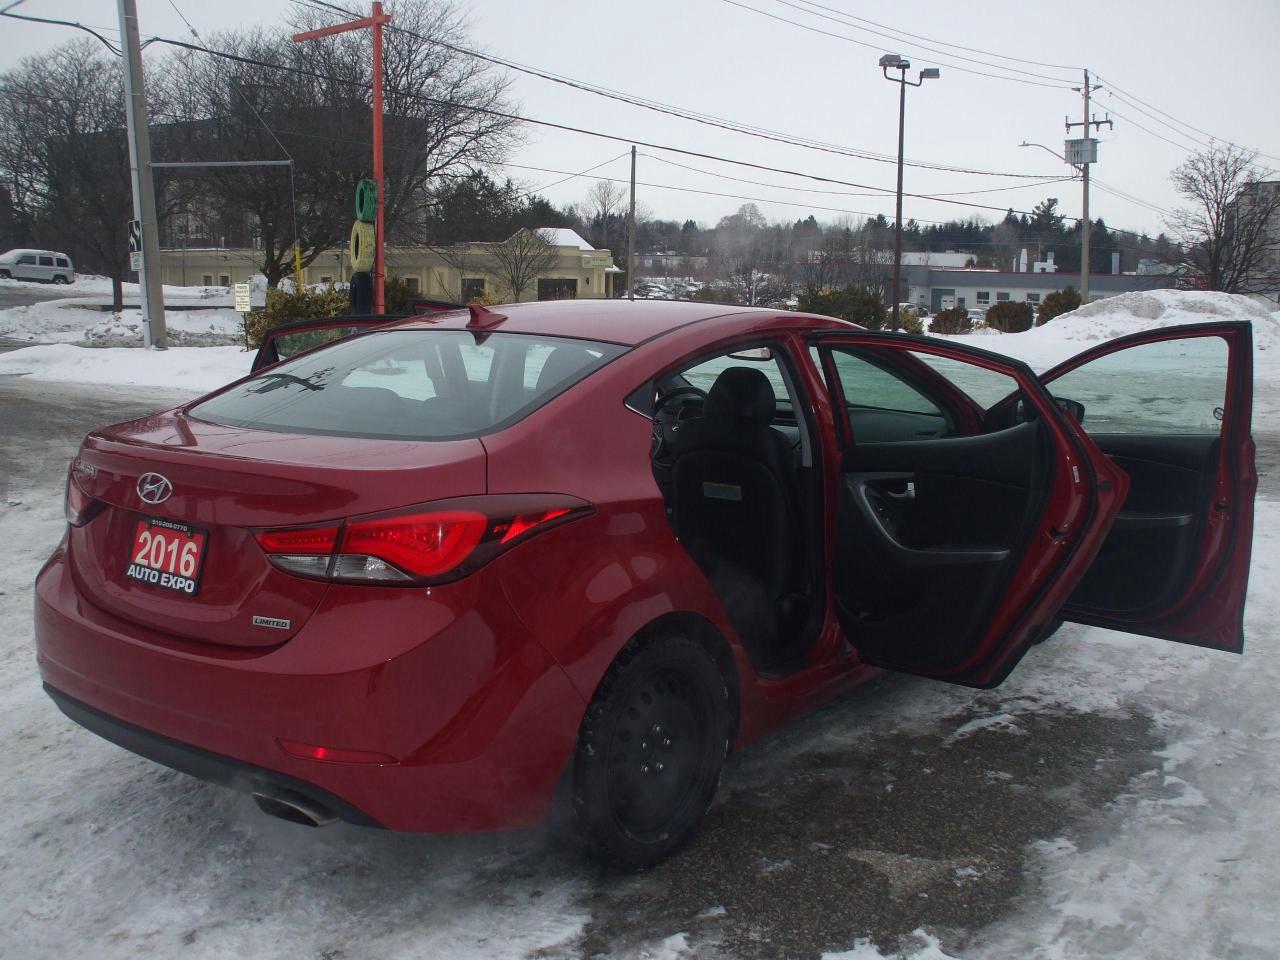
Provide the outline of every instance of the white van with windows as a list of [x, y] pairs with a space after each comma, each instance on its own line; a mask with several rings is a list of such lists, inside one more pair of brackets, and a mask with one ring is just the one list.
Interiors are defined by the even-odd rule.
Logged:
[[75, 281], [74, 265], [67, 254], [49, 250], [25, 249], [14, 249], [0, 255], [0, 278], [53, 283], [54, 284], [69, 284]]

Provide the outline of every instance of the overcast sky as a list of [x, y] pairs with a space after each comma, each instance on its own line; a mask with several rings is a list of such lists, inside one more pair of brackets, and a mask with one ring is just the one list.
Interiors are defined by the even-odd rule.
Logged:
[[[908, 55], [915, 67], [938, 66], [943, 76], [907, 93], [907, 159], [991, 172], [1063, 176], [1068, 168], [1043, 150], [1017, 147], [1025, 139], [1062, 151], [1064, 116], [1080, 119], [1080, 95], [1057, 86], [1080, 86], [1085, 65], [1129, 102], [1119, 102], [1105, 89], [1094, 95], [1097, 117], [1110, 112], [1116, 128], [1103, 130], [1090, 212], [1114, 227], [1159, 232], [1161, 213], [1102, 190], [1111, 187], [1162, 209], [1177, 204], [1167, 173], [1211, 135], [1280, 157], [1275, 50], [1280, 33], [1280, 4], [1273, 0], [1096, 2], [824, 0], [681, 0], [605, 4], [596, 0], [485, 0], [468, 6], [474, 44], [495, 55], [623, 92], [799, 137], [896, 156], [898, 86], [883, 79], [876, 62], [884, 51]], [[750, 198], [769, 219], [836, 218], [844, 211], [893, 216], [895, 166], [761, 140], [654, 113], [519, 73], [512, 75], [512, 98], [525, 116], [887, 189], [877, 193], [640, 148], [638, 197], [655, 215], [712, 224]], [[1058, 196], [1063, 213], [1080, 216], [1080, 183], [1024, 186], [1012, 178], [907, 167], [905, 191], [932, 195], [1001, 188], [999, 192], [955, 195], [955, 200], [1026, 210], [1047, 196]], [[592, 166], [626, 152], [625, 144], [528, 125], [525, 142], [511, 157], [505, 173], [533, 187]], [[289, 0], [172, 0], [204, 35], [229, 27], [281, 23], [293, 7]], [[0, 68], [71, 39], [72, 30], [7, 21], [0, 37]], [[115, 31], [118, 13], [112, 0], [26, 0], [19, 12], [74, 20]], [[143, 35], [187, 36], [170, 0], [137, 0]], [[999, 220], [1001, 212], [907, 197], [904, 215], [924, 221], [971, 215]], [[559, 204], [581, 199], [596, 176], [627, 179], [628, 161], [620, 158], [581, 178], [548, 188], [544, 194]], [[848, 38], [841, 40], [761, 15], [745, 6]], [[1049, 87], [979, 75], [963, 69], [1002, 74]], [[735, 195], [715, 196], [664, 189], [658, 185]], [[698, 170], [683, 169], [650, 157], [658, 155]], [[995, 54], [1073, 69], [999, 59]], [[842, 12], [865, 20], [836, 23]]]

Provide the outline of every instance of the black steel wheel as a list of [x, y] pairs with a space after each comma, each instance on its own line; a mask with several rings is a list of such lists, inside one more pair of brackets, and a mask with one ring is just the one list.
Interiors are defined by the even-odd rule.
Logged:
[[663, 860], [690, 837], [713, 799], [727, 751], [730, 726], [728, 691], [716, 662], [702, 644], [683, 636], [663, 636], [627, 647], [610, 669], [587, 710], [580, 732], [574, 772], [574, 804], [579, 826], [595, 849], [610, 861], [629, 867], [641, 867]]

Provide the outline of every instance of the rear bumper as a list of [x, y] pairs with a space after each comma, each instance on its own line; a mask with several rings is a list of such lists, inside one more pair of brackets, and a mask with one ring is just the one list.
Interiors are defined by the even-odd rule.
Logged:
[[292, 795], [304, 798], [317, 808], [327, 811], [337, 818], [359, 826], [382, 827], [376, 820], [327, 790], [293, 777], [191, 746], [122, 721], [77, 700], [45, 683], [44, 690], [65, 715], [91, 732], [136, 754], [186, 774], [240, 791], [275, 797]]
[[[561, 669], [519, 622], [496, 583], [482, 581], [480, 574], [448, 589], [400, 591], [336, 587], [293, 640], [265, 651], [175, 643], [95, 608], [78, 593], [64, 553], [59, 549], [37, 577], [34, 609], [37, 659], [46, 690], [73, 720], [127, 749], [198, 777], [252, 791], [255, 783], [294, 791], [349, 821], [404, 831], [447, 832], [517, 828], [537, 824], [546, 814], [560, 774], [571, 755], [585, 704]], [[330, 762], [299, 757], [283, 750], [280, 739], [333, 748], [378, 752], [396, 759], [393, 763]]]

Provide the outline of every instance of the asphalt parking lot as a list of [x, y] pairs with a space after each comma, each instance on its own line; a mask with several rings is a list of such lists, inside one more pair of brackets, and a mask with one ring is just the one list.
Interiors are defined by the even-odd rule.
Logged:
[[[67, 896], [92, 888], [127, 912], [138, 895], [169, 902], [149, 941], [130, 926], [103, 947], [100, 956], [168, 955], [166, 945], [218, 954], [254, 940], [229, 936], [250, 921], [277, 946], [298, 940], [296, 956], [339, 958], [433, 954], [377, 950], [366, 937], [381, 924], [446, 924], [420, 902], [437, 896], [463, 912], [481, 906], [496, 927], [539, 908], [573, 919], [569, 935], [490, 940], [465, 928], [454, 945], [463, 956], [658, 957], [653, 945], [676, 933], [696, 956], [816, 958], [866, 940], [889, 952], [920, 928], [945, 937], [948, 955], [1015, 956], [990, 946], [995, 930], [1048, 909], [1040, 879], [1045, 862], [1028, 851], [1105, 844], [1126, 829], [1126, 808], [1177, 799], [1165, 779], [1170, 707], [1070, 651], [1084, 630], [1070, 625], [1049, 643], [1032, 651], [1011, 682], [994, 691], [975, 691], [889, 674], [787, 726], [731, 759], [716, 805], [692, 847], [646, 874], [624, 875], [587, 863], [544, 831], [483, 838], [407, 837], [344, 826], [311, 832], [258, 817], [248, 800], [154, 767], [73, 727], [40, 696], [33, 663], [16, 675], [25, 706], [21, 718], [7, 710], [16, 741], [56, 726], [54, 747], [41, 747], [41, 780], [60, 793], [88, 791], [84, 801], [67, 800], [56, 815], [28, 812], [0, 847], [0, 893]], [[184, 395], [0, 378], [0, 500], [59, 512], [65, 466], [86, 430], [177, 403]], [[31, 956], [92, 955], [90, 918], [42, 925], [15, 911]], [[1264, 496], [1276, 497], [1280, 441], [1264, 434], [1258, 444]], [[1118, 687], [1102, 709], [1080, 692], [1093, 684]], [[190, 898], [209, 898], [221, 911], [217, 923], [205, 923]], [[0, 597], [6, 615], [21, 618], [27, 598]], [[64, 749], [92, 759], [89, 770], [66, 763]], [[117, 893], [110, 888], [126, 868], [130, 878]], [[275, 884], [292, 885], [283, 907]], [[247, 882], [239, 868], [268, 872]], [[1122, 664], [1121, 650], [1099, 654]], [[74, 862], [83, 853], [93, 869]]]

